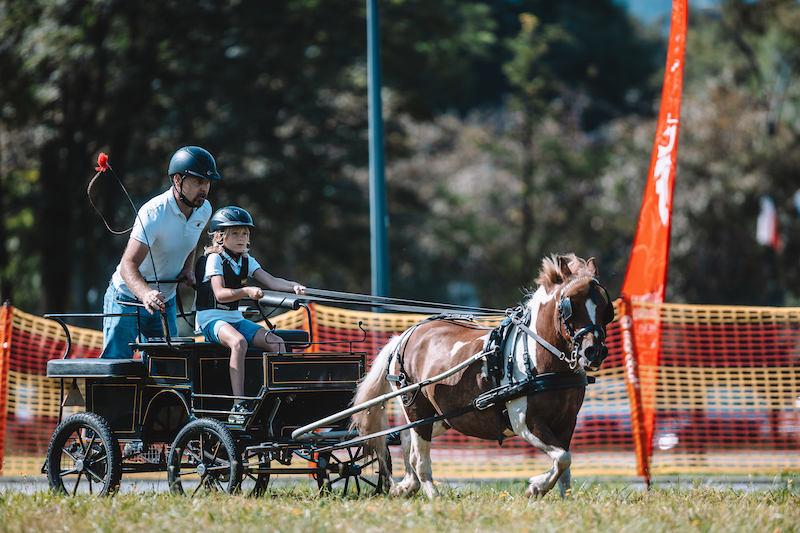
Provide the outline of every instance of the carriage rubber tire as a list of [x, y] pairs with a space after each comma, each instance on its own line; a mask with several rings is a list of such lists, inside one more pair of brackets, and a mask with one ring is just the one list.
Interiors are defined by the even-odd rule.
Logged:
[[[93, 483], [100, 483], [102, 488], [96, 493], [100, 496], [112, 495], [118, 488], [121, 480], [122, 462], [119, 444], [105, 419], [94, 413], [84, 412], [74, 414], [66, 418], [56, 429], [51, 439], [47, 454], [46, 466], [49, 485], [54, 492], [76, 494], [81, 487], [81, 480], [89, 493], [93, 493]], [[70, 487], [63, 482], [69, 476], [75, 476], [75, 483]], [[61, 464], [64, 459], [72, 465], [68, 468], [62, 468]]]
[[[233, 493], [238, 490], [242, 475], [242, 460], [237, 451], [236, 443], [228, 427], [218, 420], [207, 418], [201, 418], [190, 422], [179, 432], [170, 450], [167, 462], [167, 479], [171, 492], [185, 494], [182, 479], [197, 479], [197, 486], [192, 490], [192, 494], [197, 493], [202, 487], [205, 492], [220, 492]], [[198, 463], [199, 456], [196, 452], [201, 442], [208, 448], [203, 455], [202, 465]], [[187, 450], [189, 445], [191, 463], [184, 462], [184, 454]]]

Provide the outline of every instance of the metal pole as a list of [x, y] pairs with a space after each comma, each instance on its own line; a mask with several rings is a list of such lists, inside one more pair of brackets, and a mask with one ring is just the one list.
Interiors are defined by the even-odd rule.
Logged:
[[377, 0], [367, 0], [367, 37], [369, 132], [369, 180], [371, 252], [371, 291], [374, 296], [389, 296], [389, 275], [387, 229], [388, 225], [388, 216], [386, 208], [386, 196], [384, 166], [384, 152], [381, 87], [379, 15], [378, 11]]

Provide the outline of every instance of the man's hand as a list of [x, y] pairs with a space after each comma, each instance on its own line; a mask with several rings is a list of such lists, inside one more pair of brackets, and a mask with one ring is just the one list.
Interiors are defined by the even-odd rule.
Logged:
[[142, 299], [144, 305], [149, 314], [153, 315], [154, 312], [163, 312], [165, 308], [165, 297], [159, 290], [152, 290], [146, 293]]

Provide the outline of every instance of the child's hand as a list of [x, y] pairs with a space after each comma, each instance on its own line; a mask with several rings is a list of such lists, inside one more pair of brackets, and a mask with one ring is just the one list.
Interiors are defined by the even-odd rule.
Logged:
[[301, 295], [305, 294], [305, 287], [301, 285], [297, 284], [298, 285], [294, 285], [293, 289], [295, 294]]
[[248, 286], [243, 288], [248, 296], [250, 298], [254, 300], [258, 300], [264, 296], [262, 289], [258, 287], [254, 286]]

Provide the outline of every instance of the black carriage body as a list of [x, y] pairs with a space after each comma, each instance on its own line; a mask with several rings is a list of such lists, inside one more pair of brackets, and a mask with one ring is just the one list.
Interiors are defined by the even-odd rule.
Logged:
[[[85, 378], [85, 409], [104, 418], [119, 441], [141, 440], [147, 443], [171, 443], [181, 429], [193, 418], [213, 418], [227, 424], [233, 401], [229, 372], [229, 350], [217, 344], [173, 341], [170, 346], [165, 343], [149, 343], [137, 345], [142, 354], [142, 360], [76, 359], [53, 360], [48, 363], [48, 377], [65, 378], [65, 386], [75, 378]], [[332, 353], [264, 353], [258, 350], [249, 350], [245, 362], [245, 395], [251, 399], [256, 411], [247, 427], [231, 425], [230, 430], [251, 442], [260, 440], [289, 441], [292, 430], [348, 408], [358, 381], [365, 371], [365, 354], [356, 352]]]

